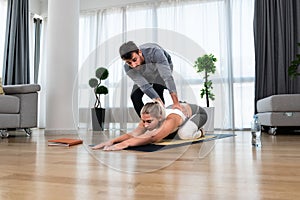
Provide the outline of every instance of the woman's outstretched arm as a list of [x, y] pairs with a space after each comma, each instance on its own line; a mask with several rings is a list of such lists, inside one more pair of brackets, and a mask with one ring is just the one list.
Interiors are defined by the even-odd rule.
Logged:
[[145, 133], [146, 129], [143, 126], [142, 122], [141, 122], [137, 125], [139, 126], [132, 131], [128, 133], [126, 133], [120, 136], [110, 140], [106, 141], [92, 147], [93, 150], [100, 149], [104, 148], [104, 149], [117, 143], [119, 143], [125, 141], [142, 134]]
[[135, 136], [116, 144], [109, 146], [105, 147], [104, 150], [112, 151], [116, 150], [120, 150], [124, 149], [128, 147], [145, 145], [150, 143], [157, 142], [161, 140], [178, 129], [178, 126], [180, 126], [182, 122], [182, 120], [180, 116], [176, 114], [170, 114], [163, 123], [158, 129], [152, 131], [148, 131], [141, 135]]

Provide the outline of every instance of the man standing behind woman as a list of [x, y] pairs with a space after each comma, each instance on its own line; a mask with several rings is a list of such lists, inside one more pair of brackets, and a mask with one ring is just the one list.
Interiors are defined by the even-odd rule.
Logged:
[[140, 112], [144, 104], [142, 100], [144, 93], [153, 100], [159, 101], [164, 105], [165, 103], [163, 95], [164, 89], [168, 89], [173, 103], [173, 109], [177, 109], [182, 110], [182, 109], [179, 103], [175, 84], [174, 79], [172, 75], [173, 67], [171, 57], [163, 48], [158, 45], [154, 43], [148, 43], [144, 44], [138, 47], [134, 42], [130, 41], [125, 43], [120, 46], [119, 51], [121, 58], [125, 61], [124, 68], [127, 75], [134, 81], [134, 85], [131, 94], [131, 99], [136, 112], [141, 118]]

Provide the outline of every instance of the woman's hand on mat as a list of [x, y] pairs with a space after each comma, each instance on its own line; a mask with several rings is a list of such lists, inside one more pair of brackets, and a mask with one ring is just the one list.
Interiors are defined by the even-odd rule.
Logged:
[[127, 142], [121, 142], [110, 146], [106, 146], [102, 149], [105, 151], [115, 151], [122, 150], [128, 147], [128, 146]]
[[113, 145], [113, 142], [111, 141], [106, 141], [108, 142], [104, 142], [97, 145], [91, 148], [94, 150], [103, 148], [108, 147]]

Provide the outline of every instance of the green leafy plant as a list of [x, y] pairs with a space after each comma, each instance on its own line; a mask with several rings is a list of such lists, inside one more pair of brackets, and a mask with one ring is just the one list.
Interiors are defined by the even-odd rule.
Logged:
[[106, 86], [102, 85], [101, 86], [101, 81], [107, 79], [109, 74], [108, 70], [107, 69], [103, 67], [100, 67], [96, 69], [95, 74], [96, 78], [91, 78], [89, 81], [89, 86], [92, 88], [94, 88], [94, 92], [96, 99], [94, 106], [94, 108], [101, 108], [100, 95], [103, 94], [105, 95], [108, 94], [108, 89]]
[[214, 74], [216, 70], [215, 62], [217, 61], [213, 54], [206, 54], [202, 56], [197, 58], [197, 59], [195, 62], [194, 68], [196, 69], [198, 73], [200, 73], [204, 72], [204, 77], [203, 75], [204, 83], [203, 87], [200, 91], [200, 95], [202, 99], [205, 95], [206, 103], [207, 107], [209, 107], [209, 100], [215, 100], [215, 96], [212, 92], [213, 86], [212, 87], [212, 82], [209, 78], [210, 74]]
[[[291, 60], [291, 64], [288, 69], [288, 74], [292, 79], [297, 78], [295, 77], [300, 75], [300, 73], [298, 72], [298, 68], [300, 64], [300, 54], [296, 54], [296, 59], [292, 61]], [[300, 47], [300, 43], [296, 44]]]

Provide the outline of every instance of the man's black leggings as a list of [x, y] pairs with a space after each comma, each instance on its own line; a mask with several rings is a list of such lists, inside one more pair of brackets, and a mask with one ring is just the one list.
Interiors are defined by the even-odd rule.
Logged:
[[[144, 104], [142, 100], [144, 94], [140, 88], [135, 84], [134, 85], [131, 94], [131, 99], [135, 110], [139, 117], [141, 117], [140, 114], [140, 112]], [[158, 94], [163, 102], [164, 103], [165, 103], [163, 95], [164, 91], [165, 88], [166, 90], [166, 87], [162, 85], [158, 84], [153, 84], [153, 88]]]

